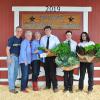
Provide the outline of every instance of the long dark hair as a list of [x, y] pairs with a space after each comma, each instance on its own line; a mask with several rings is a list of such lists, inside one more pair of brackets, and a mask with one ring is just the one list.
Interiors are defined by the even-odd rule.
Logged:
[[86, 36], [86, 41], [89, 42], [90, 40], [89, 34], [86, 32], [82, 32], [80, 38], [80, 42], [83, 42], [82, 35], [85, 34]]

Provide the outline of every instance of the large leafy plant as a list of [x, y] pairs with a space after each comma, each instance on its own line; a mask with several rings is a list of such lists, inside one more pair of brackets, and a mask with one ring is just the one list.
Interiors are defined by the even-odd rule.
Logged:
[[84, 47], [77, 47], [77, 53], [82, 54], [80, 55], [84, 55], [93, 56], [100, 57], [100, 44], [94, 44], [96, 45], [91, 45]]
[[73, 52], [71, 52], [71, 50], [68, 44], [69, 43], [60, 43], [60, 44], [56, 46], [56, 47], [51, 50], [51, 52], [55, 53], [57, 56], [55, 60], [55, 61], [59, 68], [60, 67], [69, 67], [73, 66], [80, 63], [79, 62], [79, 61], [75, 53]]

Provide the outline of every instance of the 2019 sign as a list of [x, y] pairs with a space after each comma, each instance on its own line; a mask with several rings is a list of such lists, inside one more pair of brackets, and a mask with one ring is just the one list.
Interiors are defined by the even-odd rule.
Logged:
[[47, 6], [46, 12], [47, 11], [54, 11], [55, 12], [60, 11], [60, 6]]

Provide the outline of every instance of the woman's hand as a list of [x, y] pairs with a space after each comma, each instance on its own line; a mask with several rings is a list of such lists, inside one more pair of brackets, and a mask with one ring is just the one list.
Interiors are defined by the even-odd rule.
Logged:
[[51, 51], [50, 50], [46, 50], [47, 55], [51, 53]]
[[26, 60], [25, 62], [24, 62], [26, 66], [28, 64]]
[[35, 50], [34, 52], [35, 54], [38, 53], [38, 50]]

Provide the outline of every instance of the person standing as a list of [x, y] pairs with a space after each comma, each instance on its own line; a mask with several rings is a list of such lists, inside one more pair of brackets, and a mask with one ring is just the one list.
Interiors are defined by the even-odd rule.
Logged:
[[[79, 90], [82, 91], [84, 86], [84, 79], [86, 71], [87, 69], [88, 77], [88, 93], [91, 93], [93, 89], [93, 80], [94, 70], [94, 66], [92, 62], [80, 62], [80, 72], [79, 85]], [[90, 45], [94, 45], [96, 44], [92, 41], [90, 41], [90, 38], [87, 32], [82, 32], [81, 36], [80, 37], [80, 43], [77, 45], [80, 47], [85, 47]]]
[[38, 77], [40, 70], [40, 60], [38, 47], [40, 47], [40, 45], [41, 33], [39, 32], [35, 32], [34, 37], [35, 35], [35, 39], [34, 39], [31, 44], [32, 50], [32, 60], [31, 64], [32, 68], [32, 81], [33, 89], [34, 91], [38, 91], [39, 90], [38, 83], [37, 84]]
[[[56, 73], [56, 69], [55, 56], [51, 57], [46, 57], [44, 67], [46, 79], [46, 88], [49, 89], [51, 88], [51, 82], [52, 84], [54, 93], [55, 92], [59, 91], [58, 90], [57, 84]], [[50, 51], [48, 51], [49, 50], [51, 49], [58, 45], [60, 42], [58, 38], [56, 36], [52, 35], [52, 31], [51, 26], [46, 26], [44, 27], [45, 37], [44, 35], [41, 39], [41, 46], [47, 49], [48, 49], [48, 50], [47, 51], [48, 52]]]
[[15, 82], [17, 78], [19, 66], [19, 62], [18, 62], [20, 51], [20, 46], [22, 39], [21, 37], [23, 33], [23, 29], [19, 26], [17, 27], [16, 28], [16, 35], [11, 37], [11, 38], [8, 39], [8, 43], [6, 49], [7, 57], [8, 71], [8, 77], [9, 91], [12, 93], [17, 93], [19, 92], [15, 90]]
[[[73, 93], [73, 71], [75, 70], [70, 70], [72, 71], [64, 71], [64, 92], [69, 91], [71, 93]], [[65, 35], [66, 33], [66, 40], [63, 42], [68, 43], [69, 46], [72, 52], [76, 53], [77, 42], [73, 40], [72, 39], [72, 31], [66, 31]], [[66, 54], [66, 56], [67, 56], [67, 55]]]
[[28, 79], [29, 69], [31, 62], [31, 46], [32, 32], [30, 31], [26, 31], [25, 34], [25, 39], [22, 41], [20, 50], [19, 61], [21, 68], [21, 74], [22, 72], [21, 81], [21, 91], [25, 93], [29, 93], [28, 92], [26, 88], [27, 88]]

